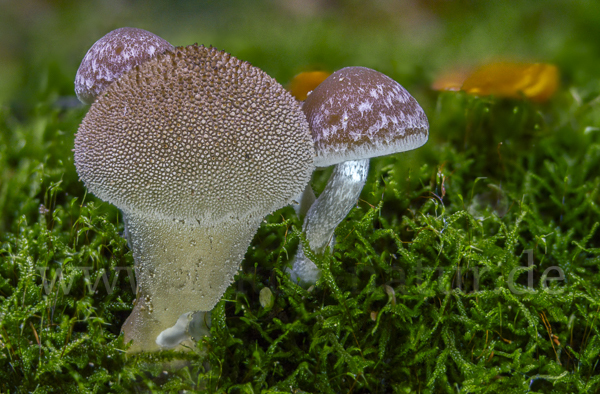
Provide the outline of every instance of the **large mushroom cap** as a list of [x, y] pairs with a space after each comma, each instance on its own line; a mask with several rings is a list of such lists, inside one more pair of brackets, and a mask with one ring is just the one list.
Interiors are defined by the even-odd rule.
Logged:
[[314, 140], [316, 153], [315, 165], [319, 167], [327, 166], [350, 160], [358, 160], [410, 150], [422, 146], [428, 140], [428, 121], [422, 109], [414, 98], [399, 84], [385, 75], [374, 70], [362, 67], [348, 67], [335, 72], [319, 85], [306, 99], [303, 106]]
[[170, 43], [158, 36], [143, 29], [125, 27], [111, 31], [96, 42], [88, 51], [82, 61], [76, 75], [75, 84], [75, 92], [80, 101], [86, 104], [91, 104], [101, 92], [105, 90], [112, 82], [134, 67], [168, 50], [175, 49]]
[[78, 173], [92, 193], [126, 211], [158, 217], [216, 223], [222, 220], [238, 219], [255, 213], [262, 216], [289, 203], [292, 196], [301, 192], [308, 181], [313, 167], [314, 148], [305, 117], [296, 101], [283, 87], [261, 70], [216, 49], [193, 45], [167, 52], [134, 68], [108, 87], [92, 106], [81, 124], [75, 140], [75, 163]]

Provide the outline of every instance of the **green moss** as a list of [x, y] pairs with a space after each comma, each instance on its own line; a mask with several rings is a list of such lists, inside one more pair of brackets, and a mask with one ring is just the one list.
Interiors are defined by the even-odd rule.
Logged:
[[[598, 59], [581, 55], [572, 45], [554, 53], [551, 46], [536, 48], [561, 64], [565, 84], [549, 104], [539, 105], [523, 101], [473, 97], [460, 93], [433, 93], [425, 89], [433, 69], [419, 70], [422, 59], [436, 59], [430, 50], [437, 41], [403, 51], [420, 54], [403, 66], [382, 54], [378, 68], [408, 82], [407, 88], [418, 95], [432, 124], [429, 144], [415, 152], [372, 160], [368, 181], [358, 205], [336, 231], [337, 243], [333, 253], [311, 257], [324, 272], [317, 285], [306, 290], [291, 282], [283, 272], [299, 244], [306, 245], [291, 207], [268, 216], [255, 238], [236, 280], [212, 313], [212, 334], [183, 356], [173, 352], [127, 357], [119, 329], [131, 310], [134, 294], [126, 268], [134, 266], [117, 209], [90, 196], [77, 178], [72, 161], [73, 135], [87, 108], [70, 107], [61, 95], [72, 90], [63, 70], [54, 63], [31, 66], [37, 75], [12, 103], [0, 110], [0, 392], [109, 392], [201, 390], [212, 392], [397, 392], [401, 393], [592, 392], [599, 390], [600, 314], [600, 196], [600, 86], [590, 64]], [[262, 49], [253, 49], [249, 39], [220, 38], [278, 76], [288, 76], [303, 65], [292, 50], [309, 28], [303, 24], [297, 36], [275, 38]], [[357, 15], [349, 14], [342, 27], [307, 52], [306, 57], [334, 67], [359, 63], [367, 51], [334, 50], [348, 33], [361, 49], [369, 44], [349, 27]], [[446, 35], [459, 36], [458, 17], [441, 6], [436, 12], [449, 19]], [[579, 46], [592, 52], [595, 44], [578, 28], [572, 28]], [[258, 294], [268, 286], [276, 300], [272, 308], [262, 308]], [[567, 23], [590, 25], [594, 15], [578, 10]], [[322, 191], [329, 172], [323, 170], [313, 177], [314, 190]], [[519, 48], [536, 41], [526, 28], [522, 37], [514, 37]], [[266, 56], [279, 48], [296, 60], [288, 62]], [[314, 28], [321, 34], [336, 22], [324, 16]], [[479, 11], [493, 16], [499, 6], [478, 5]], [[376, 39], [373, 51], [385, 52]], [[367, 24], [359, 32], [377, 30]], [[546, 281], [563, 273], [563, 280]], [[535, 8], [523, 2], [523, 11]], [[265, 31], [285, 28], [276, 24]], [[557, 32], [548, 37], [562, 41]]]

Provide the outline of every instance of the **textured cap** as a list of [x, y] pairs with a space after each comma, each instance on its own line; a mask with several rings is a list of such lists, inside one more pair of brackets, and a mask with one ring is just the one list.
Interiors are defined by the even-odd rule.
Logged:
[[319, 85], [308, 96], [303, 105], [303, 110], [307, 118], [313, 138], [316, 152], [315, 165], [319, 167], [327, 166], [350, 160], [359, 160], [414, 149], [423, 145], [428, 139], [428, 121], [422, 109], [414, 98], [399, 84], [385, 75], [374, 70], [362, 67], [348, 67], [335, 72]]
[[175, 49], [170, 43], [158, 36], [143, 29], [124, 27], [110, 32], [96, 42], [87, 52], [77, 72], [75, 82], [75, 91], [79, 100], [85, 104], [91, 104], [102, 91], [122, 74], [136, 66], [168, 50]]
[[126, 211], [185, 220], [191, 219], [211, 223], [257, 214], [262, 216], [289, 203], [292, 197], [302, 191], [309, 180], [313, 167], [314, 148], [306, 120], [297, 102], [283, 87], [261, 70], [222, 51], [194, 45], [167, 52], [136, 67], [109, 86], [91, 107], [79, 128], [75, 141], [75, 164], [79, 175], [92, 193]]

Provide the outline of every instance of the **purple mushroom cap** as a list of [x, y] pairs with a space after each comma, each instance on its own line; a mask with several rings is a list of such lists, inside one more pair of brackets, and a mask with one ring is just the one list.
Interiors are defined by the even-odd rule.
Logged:
[[168, 42], [160, 37], [143, 29], [125, 27], [111, 31], [95, 43], [87, 52], [77, 72], [75, 82], [75, 91], [79, 100], [85, 104], [92, 104], [98, 95], [123, 74], [136, 66], [166, 51], [171, 51], [175, 48]]
[[324, 167], [350, 160], [359, 160], [411, 150], [422, 146], [428, 139], [428, 121], [424, 112], [415, 99], [398, 83], [382, 73], [363, 67], [347, 67], [332, 74], [309, 94], [303, 105], [303, 110], [309, 123], [315, 146], [316, 154], [315, 163], [316, 167]]

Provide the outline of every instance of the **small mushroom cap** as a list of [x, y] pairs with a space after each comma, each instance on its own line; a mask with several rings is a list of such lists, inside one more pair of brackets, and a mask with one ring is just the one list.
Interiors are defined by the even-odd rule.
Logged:
[[85, 104], [93, 103], [97, 96], [122, 74], [136, 66], [166, 51], [171, 51], [175, 48], [168, 42], [160, 37], [143, 29], [125, 27], [111, 31], [96, 42], [87, 52], [77, 72], [75, 80], [75, 91], [79, 100]]
[[358, 160], [415, 149], [423, 145], [428, 139], [428, 120], [422, 109], [414, 98], [399, 84], [382, 73], [363, 67], [348, 67], [335, 72], [319, 85], [308, 96], [303, 105], [303, 110], [306, 115], [314, 141], [316, 153], [315, 163], [316, 167], [323, 167], [350, 160]]
[[92, 193], [127, 212], [214, 224], [224, 220], [238, 219], [256, 214], [262, 216], [290, 203], [293, 196], [301, 192], [310, 179], [313, 168], [314, 147], [307, 123], [298, 103], [283, 87], [261, 70], [226, 53], [212, 48], [194, 45], [161, 54], [124, 74], [97, 99], [82, 122], [75, 139], [75, 163], [78, 174]]

